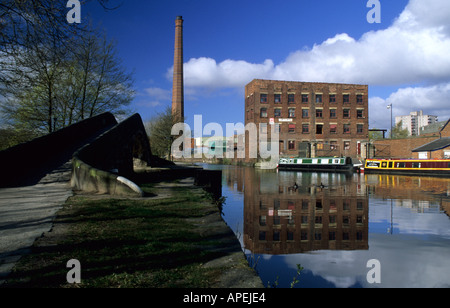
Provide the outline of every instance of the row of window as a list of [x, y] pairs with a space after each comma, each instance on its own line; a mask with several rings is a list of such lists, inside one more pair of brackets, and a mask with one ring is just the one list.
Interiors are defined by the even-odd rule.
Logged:
[[[324, 94], [316, 94], [314, 98], [315, 103], [319, 104], [324, 102]], [[310, 103], [310, 94], [301, 94], [301, 103]], [[337, 94], [328, 94], [328, 103], [337, 103]], [[274, 104], [282, 104], [282, 94], [274, 94]], [[262, 93], [264, 94], [260, 94], [260, 103], [269, 103], [268, 94]], [[288, 99], [287, 104], [296, 104], [295, 94], [288, 94]], [[344, 104], [350, 104], [350, 94], [342, 94], [342, 100]], [[356, 94], [356, 103], [360, 104], [364, 104], [363, 94]]]
[[[338, 124], [328, 124], [328, 132], [331, 134], [337, 134], [341, 132], [344, 134], [352, 134], [352, 124], [342, 124], [338, 130]], [[301, 125], [293, 124], [288, 124], [288, 133], [299, 133], [299, 126], [301, 129], [301, 134], [311, 134], [311, 124], [306, 123]], [[315, 127], [316, 128], [315, 132], [317, 135], [321, 135], [325, 133], [325, 124], [316, 124]], [[356, 124], [356, 134], [364, 134], [364, 124]], [[267, 124], [263, 123], [260, 127], [260, 131], [263, 135], [268, 133]], [[281, 125], [277, 124], [276, 126], [279, 132], [281, 132]]]
[[[259, 222], [260, 226], [266, 226], [267, 224], [267, 216], [260, 216], [259, 218]], [[337, 215], [330, 215], [328, 218], [328, 222], [324, 222], [330, 224], [335, 224], [337, 223], [336, 219]], [[273, 216], [273, 224], [276, 225], [281, 225], [281, 217], [279, 216]], [[314, 224], [323, 224], [323, 217], [321, 216], [315, 216]], [[309, 224], [309, 216], [301, 216], [301, 224]], [[356, 217], [356, 221], [354, 221], [358, 224], [362, 224], [364, 220], [362, 215], [357, 215]], [[342, 223], [345, 224], [350, 224], [350, 216], [343, 216], [342, 219]], [[288, 220], [288, 224], [291, 225], [295, 224], [294, 217], [295, 216], [291, 216]]]
[[[274, 230], [272, 236], [272, 241], [281, 241], [281, 231], [277, 230]], [[305, 241], [309, 240], [308, 235], [308, 230], [302, 230], [300, 234], [300, 240]], [[294, 232], [287, 229], [286, 234], [286, 239], [289, 241], [294, 241]], [[259, 241], [267, 241], [267, 231], [259, 231]], [[363, 233], [362, 231], [357, 231], [354, 238], [358, 241], [364, 240]], [[315, 231], [313, 240], [322, 240], [322, 231]], [[336, 240], [336, 231], [330, 231], [328, 234], [328, 240]], [[342, 240], [350, 240], [350, 232], [342, 232]]]
[[[288, 140], [287, 143], [287, 149], [284, 140], [280, 140], [280, 151], [285, 151], [287, 150], [292, 151], [297, 150], [296, 145], [297, 141], [295, 140]], [[330, 141], [329, 145], [329, 149], [332, 150], [336, 150], [338, 149], [338, 145], [337, 141]], [[350, 150], [351, 148], [351, 142], [349, 141], [344, 141], [343, 144], [343, 149], [346, 150]], [[326, 146], [322, 143], [318, 142], [316, 146], [317, 151], [318, 150], [324, 150]], [[298, 145], [298, 149], [302, 149], [300, 145]], [[301, 143], [303, 142], [298, 142]]]
[[[343, 119], [351, 119], [351, 109], [345, 108], [343, 110]], [[268, 118], [268, 108], [260, 108], [260, 118]], [[288, 118], [296, 118], [296, 108], [288, 108]], [[282, 117], [282, 108], [274, 108], [274, 118], [278, 118]], [[324, 118], [324, 109], [316, 109], [315, 114], [316, 118]], [[358, 119], [364, 119], [364, 109], [356, 109], [356, 115]], [[302, 118], [309, 118], [311, 113], [309, 109], [302, 109]], [[337, 109], [329, 109], [329, 118], [337, 118]]]
[[[301, 210], [306, 211], [310, 210], [310, 206], [314, 206], [315, 211], [323, 209], [324, 200], [320, 199], [310, 200], [312, 199], [302, 199], [301, 202]], [[352, 209], [351, 200], [347, 199], [342, 200], [342, 208], [339, 201], [334, 199], [329, 199], [329, 210], [334, 210], [341, 209], [345, 211], [349, 211]], [[260, 200], [259, 203], [259, 210], [268, 210], [268, 208], [275, 210], [279, 210], [281, 208], [281, 204], [282, 200], [278, 199], [273, 199], [273, 204], [273, 208], [270, 206], [272, 202], [265, 200], [266, 201]], [[367, 206], [367, 201], [358, 199], [356, 202], [356, 210], [361, 211], [365, 209], [365, 203]], [[287, 205], [286, 203], [288, 209], [294, 210], [296, 206], [300, 201], [298, 200], [287, 200]], [[281, 193], [284, 191], [283, 186], [279, 186], [279, 192]]]

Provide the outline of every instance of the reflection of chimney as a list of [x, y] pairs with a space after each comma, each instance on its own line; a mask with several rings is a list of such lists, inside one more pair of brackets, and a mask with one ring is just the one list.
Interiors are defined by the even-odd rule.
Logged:
[[174, 62], [173, 81], [172, 104], [172, 115], [174, 119], [174, 123], [184, 122], [184, 87], [183, 60], [183, 21], [182, 16], [177, 16], [175, 24], [176, 24], [175, 39]]

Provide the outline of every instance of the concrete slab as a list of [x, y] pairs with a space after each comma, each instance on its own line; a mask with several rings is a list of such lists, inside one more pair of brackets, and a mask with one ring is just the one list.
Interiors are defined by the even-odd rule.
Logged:
[[68, 198], [73, 195], [69, 182], [71, 170], [71, 163], [66, 163], [43, 178], [37, 185], [25, 187], [11, 188], [0, 188], [0, 285], [3, 284], [5, 279], [21, 256], [27, 253], [34, 242], [38, 238], [44, 233], [50, 231], [52, 227], [52, 222], [56, 215], [57, 211], [61, 208]]

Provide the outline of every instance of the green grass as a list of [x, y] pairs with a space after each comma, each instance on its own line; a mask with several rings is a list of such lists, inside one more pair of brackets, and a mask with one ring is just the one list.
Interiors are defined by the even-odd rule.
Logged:
[[[191, 221], [217, 210], [206, 194], [178, 187], [173, 189], [172, 197], [157, 200], [147, 199], [139, 200], [91, 199], [86, 197], [76, 196], [69, 199], [55, 221], [55, 232], [51, 232], [36, 242], [31, 254], [21, 259], [14, 269], [6, 287], [92, 287], [97, 288], [110, 287], [114, 288], [155, 287], [181, 287], [198, 288], [212, 286], [218, 274], [219, 268], [206, 269], [202, 264], [220, 255], [207, 247], [213, 247], [218, 239], [202, 236], [198, 231], [198, 227]], [[76, 259], [81, 262], [81, 285], [69, 285], [66, 281], [66, 274], [70, 269], [66, 268], [67, 260]], [[152, 193], [157, 192], [153, 186], [144, 188]]]

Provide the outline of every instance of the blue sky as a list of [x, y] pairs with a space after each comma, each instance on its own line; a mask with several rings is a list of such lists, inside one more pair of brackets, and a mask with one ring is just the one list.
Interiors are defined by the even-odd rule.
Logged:
[[134, 111], [140, 113], [145, 121], [171, 105], [171, 70], [173, 63], [175, 17], [182, 14], [184, 21], [185, 103], [186, 122], [192, 126], [194, 115], [202, 115], [204, 125], [209, 122], [228, 123], [244, 122], [244, 86], [254, 78], [305, 81], [369, 84], [370, 128], [390, 128], [390, 111], [385, 108], [391, 102], [394, 106], [394, 116], [420, 110], [446, 121], [450, 116], [450, 2], [446, 0], [381, 0], [381, 24], [369, 23], [366, 17], [369, 10], [366, 0], [320, 0], [285, 0], [281, 1], [267, 0], [174, 0], [154, 1], [132, 0], [113, 0], [112, 5], [122, 3], [118, 9], [105, 12], [95, 0], [82, 6], [83, 18], [91, 18], [95, 24], [101, 24], [110, 38], [116, 40], [119, 55], [128, 70], [133, 70], [137, 95], [132, 105]]

